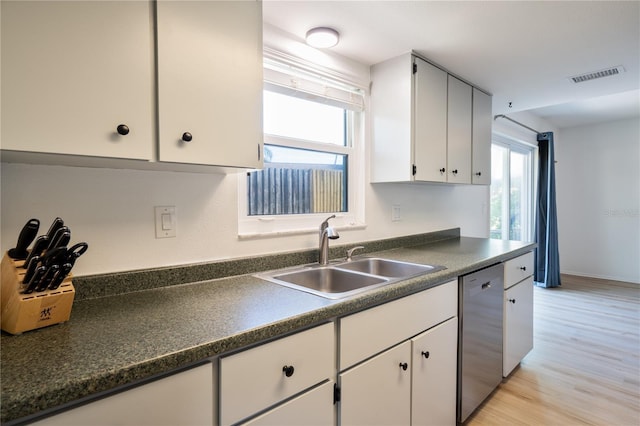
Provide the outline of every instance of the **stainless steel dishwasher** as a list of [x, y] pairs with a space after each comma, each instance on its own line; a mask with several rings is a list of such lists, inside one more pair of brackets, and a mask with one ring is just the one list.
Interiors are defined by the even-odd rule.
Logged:
[[498, 264], [459, 278], [459, 339], [457, 421], [462, 424], [497, 386], [502, 381], [503, 315], [503, 264]]

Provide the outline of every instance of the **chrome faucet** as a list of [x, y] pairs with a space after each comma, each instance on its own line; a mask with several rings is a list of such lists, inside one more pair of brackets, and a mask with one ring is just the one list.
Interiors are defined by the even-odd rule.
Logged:
[[339, 238], [339, 234], [334, 228], [329, 226], [328, 221], [333, 218], [335, 218], [335, 215], [334, 214], [321, 223], [319, 231], [319, 264], [324, 265], [328, 265], [328, 247], [329, 249], [328, 239], [335, 239]]
[[353, 254], [356, 250], [362, 249], [366, 248], [363, 246], [356, 246], [352, 248], [347, 250], [346, 255], [346, 261], [351, 263]]

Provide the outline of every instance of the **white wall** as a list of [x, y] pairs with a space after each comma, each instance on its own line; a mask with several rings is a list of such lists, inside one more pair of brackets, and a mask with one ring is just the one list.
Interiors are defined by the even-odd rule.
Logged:
[[555, 138], [559, 240], [561, 269], [563, 273], [640, 283], [640, 118], [561, 129], [560, 137]]
[[[91, 248], [77, 263], [73, 272], [77, 275], [112, 272], [210, 261], [219, 259], [255, 256], [266, 253], [289, 251], [317, 247], [317, 230], [301, 235], [241, 240], [237, 236], [237, 178], [244, 178], [244, 173], [224, 175], [104, 169], [1, 163], [1, 247], [3, 252], [14, 246], [21, 227], [32, 217], [41, 219], [42, 234], [56, 216], [61, 216], [72, 229], [72, 242], [87, 241]], [[366, 183], [364, 189], [366, 229], [340, 231], [341, 238], [331, 244], [341, 244], [428, 232], [460, 226], [462, 235], [488, 237], [488, 187], [427, 184], [395, 184], [373, 185]], [[272, 28], [265, 28], [265, 44], [309, 60], [319, 60], [324, 65], [368, 86], [368, 68], [353, 61], [323, 53], [315, 59], [309, 48]], [[155, 239], [154, 206], [173, 205], [177, 207], [177, 238]], [[401, 205], [401, 221], [391, 222], [392, 205]]]

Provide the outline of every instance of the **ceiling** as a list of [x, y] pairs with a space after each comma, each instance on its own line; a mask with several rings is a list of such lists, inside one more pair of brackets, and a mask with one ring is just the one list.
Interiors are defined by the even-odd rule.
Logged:
[[[301, 40], [312, 27], [327, 26], [337, 29], [341, 36], [340, 42], [332, 51], [366, 65], [371, 65], [413, 50], [462, 78], [493, 94], [493, 114], [505, 114], [529, 110], [559, 128], [576, 126], [591, 123], [640, 116], [640, 1], [304, 1], [263, 0], [263, 20]], [[622, 65], [626, 71], [616, 75], [574, 84], [568, 77]]]

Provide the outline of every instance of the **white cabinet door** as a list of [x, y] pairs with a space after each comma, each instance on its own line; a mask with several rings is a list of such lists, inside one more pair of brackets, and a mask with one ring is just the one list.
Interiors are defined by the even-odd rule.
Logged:
[[365, 426], [380, 425], [408, 425], [410, 421], [411, 375], [411, 341], [406, 341], [340, 375], [341, 399], [340, 416], [340, 424], [344, 426], [359, 425]]
[[481, 91], [473, 87], [473, 111], [472, 118], [473, 122], [472, 131], [472, 184], [490, 185], [491, 181], [491, 140], [492, 124], [493, 120], [492, 113], [492, 100], [490, 96]]
[[448, 74], [447, 150], [447, 181], [453, 183], [462, 183], [467, 184], [471, 183], [471, 148], [472, 126], [472, 87], [458, 79]]
[[261, 168], [262, 135], [262, 14], [261, 1], [159, 1], [157, 5], [159, 136], [159, 160], [166, 162]]
[[447, 182], [447, 73], [440, 69], [419, 58], [415, 58], [416, 72], [414, 73], [413, 114], [414, 140], [414, 162], [416, 167], [415, 180], [424, 181]]
[[297, 397], [250, 421], [242, 424], [248, 426], [328, 426], [335, 425], [336, 419], [334, 400], [334, 381], [330, 381]]
[[[150, 160], [153, 152], [153, 106], [152, 101], [153, 79], [152, 39], [150, 1], [119, 2], [99, 1], [2, 1], [1, 6], [2, 68], [1, 131], [2, 149], [15, 151]], [[128, 126], [129, 133], [121, 136], [117, 130], [120, 124]]]
[[453, 318], [412, 339], [412, 387], [411, 422], [412, 426], [425, 425], [456, 425], [456, 394], [458, 326], [457, 318]]
[[507, 377], [511, 372], [530, 351], [533, 347], [533, 277], [529, 277], [518, 284], [508, 289], [504, 293], [504, 317], [503, 340], [503, 377]]
[[212, 365], [208, 363], [102, 399], [33, 423], [39, 426], [84, 426], [88, 425], [155, 426], [191, 425], [196, 426], [213, 425], [213, 385], [214, 381]]

